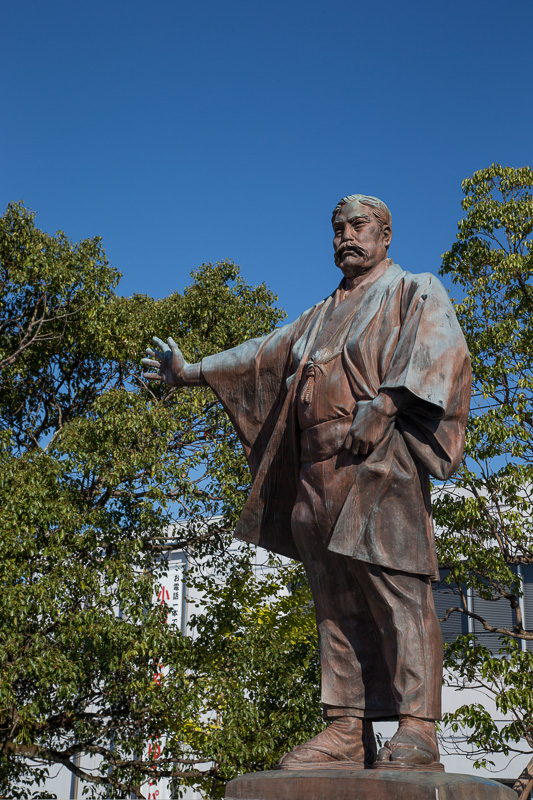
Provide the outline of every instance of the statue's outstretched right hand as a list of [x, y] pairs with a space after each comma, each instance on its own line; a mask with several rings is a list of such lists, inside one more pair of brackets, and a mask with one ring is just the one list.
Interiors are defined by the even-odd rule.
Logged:
[[141, 361], [145, 367], [154, 368], [158, 369], [158, 372], [148, 372], [142, 374], [144, 378], [150, 380], [161, 380], [171, 386], [177, 387], [185, 385], [184, 373], [185, 369], [188, 365], [175, 341], [170, 336], [166, 343], [154, 336], [152, 340], [157, 349], [152, 349], [148, 348], [146, 352], [148, 356]]

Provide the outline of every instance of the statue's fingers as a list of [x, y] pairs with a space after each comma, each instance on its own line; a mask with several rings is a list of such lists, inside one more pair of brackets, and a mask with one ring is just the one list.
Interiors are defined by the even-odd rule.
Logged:
[[161, 381], [163, 380], [162, 376], [158, 373], [143, 373], [143, 378], [147, 380], [154, 380]]
[[179, 347], [173, 338], [169, 337], [167, 340], [169, 348], [172, 353], [173, 357], [178, 359], [180, 361], [184, 361], [183, 355]]
[[349, 448], [354, 456], [366, 454], [366, 444], [357, 433], [351, 433], [351, 444]]
[[344, 448], [350, 450], [352, 447], [353, 441], [353, 437], [351, 433], [348, 433], [343, 445]]
[[161, 353], [155, 351], [150, 348], [146, 348], [146, 351], [147, 355], [153, 358], [161, 360], [162, 356], [161, 357]]
[[160, 367], [160, 361], [148, 358], [143, 358], [142, 360], [142, 364], [147, 367], [153, 367], [157, 369]]
[[155, 335], [152, 339], [152, 342], [158, 346], [163, 353], [169, 350], [169, 348], [167, 344], [157, 337]]

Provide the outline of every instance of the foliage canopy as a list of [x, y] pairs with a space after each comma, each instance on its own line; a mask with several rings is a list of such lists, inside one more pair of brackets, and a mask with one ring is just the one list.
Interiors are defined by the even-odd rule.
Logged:
[[[448, 275], [464, 294], [455, 308], [471, 351], [474, 382], [472, 404], [463, 464], [451, 485], [441, 490], [434, 506], [435, 519], [441, 531], [438, 542], [440, 563], [450, 569], [449, 582], [455, 586], [458, 595], [455, 612], [468, 616], [479, 630], [490, 632], [501, 641], [501, 657], [496, 657], [474, 636], [460, 637], [445, 653], [451, 681], [461, 686], [477, 686], [490, 692], [500, 712], [510, 714], [508, 723], [500, 728], [481, 705], [466, 705], [447, 717], [450, 724], [464, 726], [479, 765], [488, 762], [491, 752], [516, 753], [533, 752], [532, 693], [533, 652], [521, 643], [533, 643], [532, 619], [526, 628], [522, 613], [520, 571], [533, 564], [533, 452], [533, 171], [526, 167], [515, 169], [494, 164], [463, 181], [463, 216], [458, 225], [457, 241], [443, 257], [442, 274]], [[494, 625], [494, 611], [480, 616], [467, 602], [467, 586], [492, 606], [507, 604], [509, 623]]]
[[[74, 244], [61, 232], [51, 236], [35, 227], [34, 215], [21, 204], [11, 204], [0, 221], [0, 533], [0, 790], [12, 797], [50, 796], [36, 787], [50, 764], [63, 765], [81, 778], [94, 796], [146, 796], [147, 780], [167, 776], [198, 784], [204, 793], [220, 794], [222, 783], [236, 772], [228, 754], [238, 740], [243, 766], [269, 766], [280, 754], [280, 738], [288, 724], [280, 721], [277, 697], [294, 712], [292, 725], [315, 731], [318, 720], [306, 718], [305, 699], [316, 685], [316, 643], [308, 622], [308, 599], [299, 591], [269, 601], [292, 575], [292, 568], [275, 565], [265, 583], [251, 572], [252, 555], [246, 550], [228, 559], [230, 532], [246, 495], [250, 477], [233, 430], [213, 395], [206, 389], [179, 390], [143, 385], [139, 361], [154, 332], [174, 335], [190, 362], [271, 330], [282, 316], [266, 286], [247, 286], [232, 262], [201, 265], [187, 290], [158, 301], [146, 296], [120, 297], [116, 291], [120, 274], [108, 264], [99, 237]], [[167, 617], [168, 609], [154, 600], [169, 550], [188, 547], [199, 568], [189, 576], [205, 594], [205, 608], [197, 613], [195, 638], [185, 637]], [[148, 755], [148, 744], [166, 741], [158, 761]], [[280, 649], [281, 627], [293, 631], [284, 650]], [[153, 681], [162, 663], [165, 667], [163, 680]], [[284, 612], [280, 618], [271, 612], [275, 604]], [[290, 675], [281, 662], [292, 663]]]

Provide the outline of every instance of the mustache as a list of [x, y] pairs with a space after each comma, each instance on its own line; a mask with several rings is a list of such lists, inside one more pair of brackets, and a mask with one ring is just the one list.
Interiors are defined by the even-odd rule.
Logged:
[[341, 244], [335, 253], [335, 262], [339, 259], [347, 252], [352, 252], [366, 259], [367, 259], [369, 255], [367, 249], [355, 244], [348, 243], [344, 244]]

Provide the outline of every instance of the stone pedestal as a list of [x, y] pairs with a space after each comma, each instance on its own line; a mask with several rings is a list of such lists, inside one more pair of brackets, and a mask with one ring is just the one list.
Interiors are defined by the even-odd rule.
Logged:
[[516, 800], [516, 793], [494, 780], [465, 775], [432, 771], [404, 770], [339, 770], [279, 770], [247, 774], [228, 782], [225, 795], [226, 800]]

